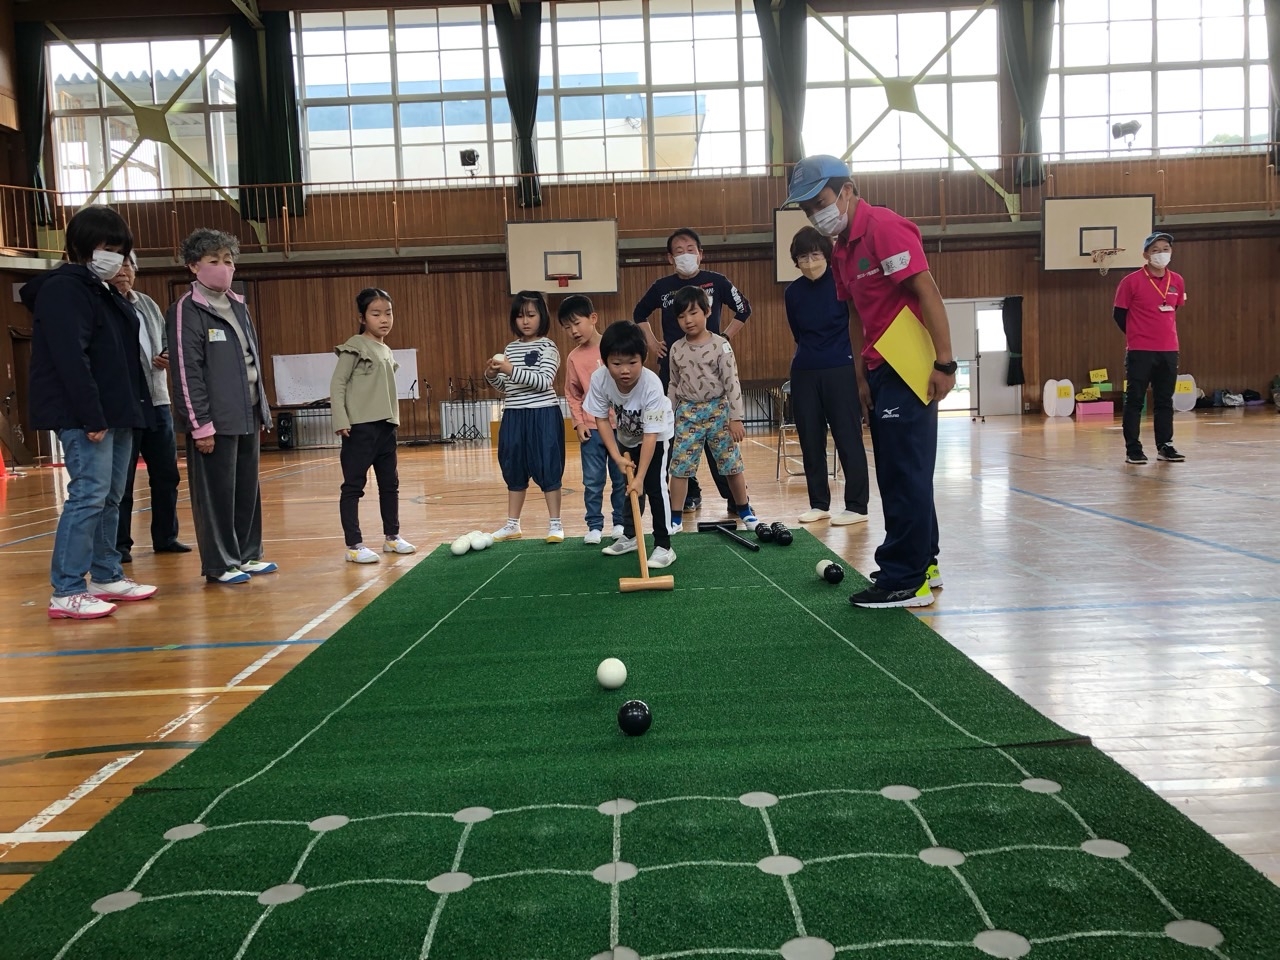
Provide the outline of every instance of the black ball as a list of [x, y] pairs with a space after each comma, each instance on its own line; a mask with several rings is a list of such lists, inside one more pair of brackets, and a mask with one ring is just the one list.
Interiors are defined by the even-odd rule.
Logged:
[[621, 730], [628, 736], [639, 736], [644, 734], [650, 727], [652, 723], [652, 716], [647, 704], [639, 700], [629, 700], [623, 704], [618, 713], [618, 724]]
[[824, 569], [823, 576], [826, 581], [831, 584], [839, 584], [844, 578], [844, 573], [843, 569], [839, 564], [831, 563]]
[[788, 530], [783, 530], [781, 533], [775, 531], [775, 542], [782, 546], [787, 546], [792, 544], [793, 540], [793, 534]]
[[773, 528], [768, 523], [761, 521], [756, 527], [755, 532], [757, 539], [762, 542], [772, 542], [774, 538]]

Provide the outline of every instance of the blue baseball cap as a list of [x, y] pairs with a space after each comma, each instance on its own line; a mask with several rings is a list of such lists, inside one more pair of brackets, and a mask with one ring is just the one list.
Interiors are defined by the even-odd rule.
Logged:
[[814, 155], [803, 159], [794, 166], [791, 176], [788, 195], [783, 206], [789, 206], [810, 200], [817, 196], [831, 178], [850, 178], [850, 171], [846, 162], [834, 156], [828, 155]]
[[1164, 240], [1173, 245], [1174, 240], [1173, 236], [1166, 232], [1154, 232], [1147, 237], [1143, 243], [1143, 253], [1152, 245], [1159, 240]]

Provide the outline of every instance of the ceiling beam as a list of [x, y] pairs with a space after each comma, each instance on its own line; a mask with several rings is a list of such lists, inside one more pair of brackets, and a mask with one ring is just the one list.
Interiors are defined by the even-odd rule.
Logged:
[[260, 30], [264, 28], [260, 18], [258, 7], [257, 0], [230, 0], [233, 4], [249, 21], [254, 28]]

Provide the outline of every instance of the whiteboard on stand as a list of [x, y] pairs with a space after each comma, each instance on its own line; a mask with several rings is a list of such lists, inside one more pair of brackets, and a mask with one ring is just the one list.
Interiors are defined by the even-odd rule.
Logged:
[[[297, 355], [273, 355], [273, 361], [276, 402], [278, 406], [305, 405], [330, 398], [330, 382], [338, 360], [334, 352]], [[422, 395], [421, 386], [418, 382], [417, 351], [412, 348], [393, 350], [393, 356], [398, 366], [395, 378], [398, 399], [413, 399]]]

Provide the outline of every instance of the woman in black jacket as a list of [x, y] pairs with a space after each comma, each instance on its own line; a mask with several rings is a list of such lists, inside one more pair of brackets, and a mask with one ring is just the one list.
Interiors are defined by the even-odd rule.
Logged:
[[52, 619], [94, 619], [112, 614], [117, 602], [149, 599], [157, 589], [125, 578], [115, 546], [119, 505], [125, 484], [134, 430], [148, 425], [152, 407], [137, 347], [139, 334], [136, 314], [108, 284], [133, 247], [128, 224], [110, 207], [92, 206], [79, 211], [67, 225], [65, 264], [28, 282], [20, 292], [24, 303], [34, 314], [30, 378], [30, 408], [33, 428], [56, 431], [63, 450], [63, 461], [71, 482], [57, 527], [51, 565], [53, 593], [47, 615]]

